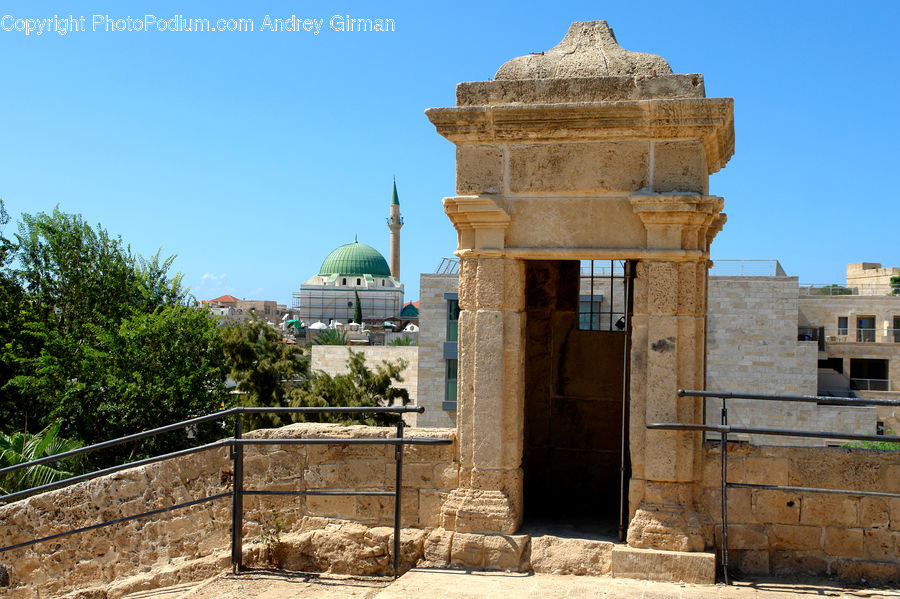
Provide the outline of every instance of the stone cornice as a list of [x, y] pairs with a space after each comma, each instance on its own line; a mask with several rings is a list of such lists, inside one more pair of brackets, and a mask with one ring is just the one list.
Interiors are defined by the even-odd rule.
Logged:
[[439, 133], [454, 143], [499, 142], [509, 143], [641, 139], [665, 140], [698, 139], [704, 144], [709, 175], [725, 167], [734, 150], [733, 100], [729, 98], [689, 98], [685, 99], [552, 104], [506, 105], [432, 108], [425, 112]]

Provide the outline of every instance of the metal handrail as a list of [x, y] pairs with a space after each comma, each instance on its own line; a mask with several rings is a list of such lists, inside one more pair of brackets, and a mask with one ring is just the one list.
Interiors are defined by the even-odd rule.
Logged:
[[722, 570], [725, 584], [731, 584], [728, 573], [728, 547], [727, 488], [743, 488], [776, 490], [900, 498], [900, 493], [894, 493], [792, 486], [743, 483], [729, 483], [727, 479], [728, 433], [740, 433], [845, 440], [900, 442], [900, 436], [873, 435], [753, 427], [736, 427], [728, 424], [726, 400], [737, 399], [807, 403], [825, 403], [833, 405], [861, 406], [866, 405], [900, 406], [900, 400], [847, 398], [803, 395], [782, 395], [678, 389], [677, 397], [717, 398], [722, 400], [721, 425], [680, 423], [648, 423], [645, 428], [653, 430], [672, 430], [717, 432], [721, 434], [720, 449], [721, 474], [720, 479], [722, 535]]
[[[132, 468], [222, 447], [230, 447], [234, 468], [233, 490], [189, 501], [21, 542], [16, 544], [0, 548], [0, 553], [71, 535], [232, 496], [232, 566], [235, 573], [243, 569], [243, 495], [299, 495], [394, 496], [393, 570], [395, 578], [399, 573], [400, 521], [402, 478], [402, 449], [404, 445], [444, 445], [453, 443], [451, 438], [405, 438], [403, 431], [405, 426], [402, 418], [397, 420], [396, 437], [380, 438], [303, 438], [269, 439], [242, 438], [242, 420], [239, 416], [235, 421], [234, 436], [210, 443], [74, 476], [63, 480], [0, 496], [0, 503], [17, 499]], [[395, 445], [396, 477], [394, 491], [362, 491], [340, 490], [318, 491], [273, 491], [262, 489], [243, 489], [243, 447], [247, 445], [325, 445]], [[269, 413], [283, 414], [294, 413], [325, 414], [424, 413], [424, 406], [392, 406], [382, 407], [236, 407], [130, 435], [0, 469], [0, 475], [17, 470], [99, 450], [234, 415]]]

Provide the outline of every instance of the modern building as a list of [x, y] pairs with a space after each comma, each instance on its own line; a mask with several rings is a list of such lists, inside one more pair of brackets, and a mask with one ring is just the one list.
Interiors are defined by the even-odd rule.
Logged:
[[391, 266], [378, 250], [355, 239], [352, 243], [342, 245], [330, 252], [323, 262], [319, 272], [300, 286], [300, 291], [293, 294], [293, 307], [300, 320], [310, 325], [316, 322], [321, 322], [327, 325], [333, 322], [347, 323], [353, 320], [358, 296], [363, 320], [367, 323], [375, 323], [389, 319], [397, 319], [403, 308], [403, 285], [399, 280], [400, 256], [400, 229], [403, 225], [396, 185], [394, 181], [388, 223], [390, 231]]

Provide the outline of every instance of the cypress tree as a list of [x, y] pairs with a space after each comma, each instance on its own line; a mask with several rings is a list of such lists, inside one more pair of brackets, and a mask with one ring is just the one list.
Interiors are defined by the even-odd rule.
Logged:
[[361, 312], [360, 299], [357, 290], [354, 291], [355, 297], [354, 318], [354, 322], [361, 325], [362, 323], [362, 316]]

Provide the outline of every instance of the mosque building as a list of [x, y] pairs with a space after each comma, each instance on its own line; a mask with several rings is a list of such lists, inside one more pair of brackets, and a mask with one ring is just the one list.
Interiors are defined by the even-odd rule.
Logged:
[[359, 299], [363, 320], [367, 322], [382, 321], [400, 316], [403, 305], [404, 285], [399, 281], [400, 258], [400, 230], [404, 223], [400, 213], [396, 182], [394, 182], [387, 226], [390, 230], [390, 265], [376, 249], [355, 239], [352, 243], [342, 245], [330, 252], [323, 262], [319, 272], [300, 286], [300, 291], [293, 294], [293, 309], [299, 319], [309, 325], [319, 321], [327, 325], [333, 322], [349, 323], [353, 320], [357, 294]]

